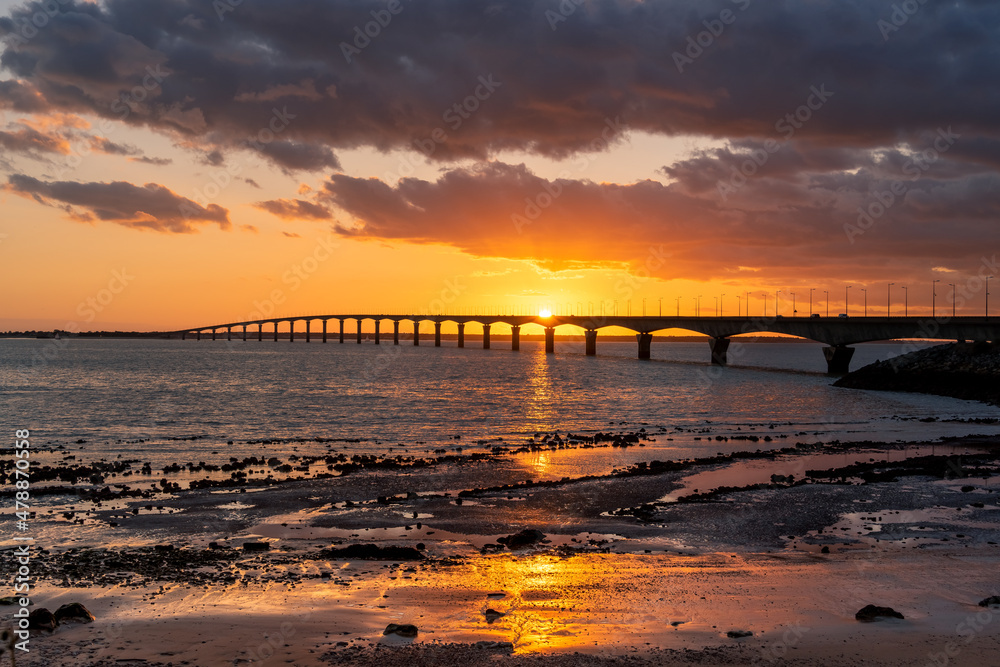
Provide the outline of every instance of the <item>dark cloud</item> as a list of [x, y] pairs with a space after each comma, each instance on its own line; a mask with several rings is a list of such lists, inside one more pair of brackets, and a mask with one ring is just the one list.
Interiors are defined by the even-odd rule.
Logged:
[[189, 233], [197, 231], [196, 225], [215, 223], [224, 231], [231, 228], [227, 210], [214, 204], [203, 207], [161, 185], [150, 183], [140, 187], [127, 182], [85, 183], [62, 181], [46, 182], [21, 174], [14, 174], [9, 177], [6, 189], [14, 193], [32, 197], [44, 204], [59, 206], [75, 219], [86, 221], [106, 221], [133, 228], [175, 233]]
[[[379, 5], [363, 0], [242, 3], [219, 18], [218, 4], [205, 0], [167, 0], [151, 5], [133, 0], [110, 0], [101, 5], [69, 0], [32, 40], [18, 41], [16, 24], [42, 6], [31, 2], [0, 23], [9, 41], [0, 62], [17, 77], [15, 105], [55, 107], [88, 111], [208, 139], [223, 148], [272, 134], [263, 151], [289, 169], [337, 168], [331, 150], [367, 146], [383, 150], [421, 142], [438, 157], [483, 156], [499, 149], [523, 149], [556, 156], [588, 148], [610, 117], [644, 132], [738, 138], [780, 136], [778, 125], [788, 114], [811, 117], [794, 131], [826, 144], [883, 145], [947, 124], [992, 140], [1000, 138], [999, 88], [994, 84], [1000, 74], [1000, 5], [971, 0], [925, 4], [897, 30], [887, 32], [878, 22], [891, 19], [896, 4], [888, 0], [821, 0], [805, 3], [679, 0], [591, 0], [557, 23], [551, 17], [562, 6], [555, 0], [516, 0], [492, 5], [456, 0], [403, 1], [401, 11], [347, 62], [341, 43], [351, 45]], [[820, 110], [804, 107], [815, 89], [832, 92]], [[706, 32], [716, 22], [723, 9], [733, 18], [717, 38]], [[448, 140], [427, 143], [437, 127]], [[275, 110], [288, 120], [274, 123]]]
[[256, 202], [254, 206], [260, 209], [267, 211], [280, 218], [287, 220], [325, 220], [333, 217], [328, 209], [320, 205], [305, 200], [297, 199], [291, 200], [285, 199]]
[[97, 152], [113, 155], [134, 156], [141, 155], [142, 151], [134, 146], [123, 144], [119, 144], [111, 141], [104, 137], [95, 136], [90, 138], [90, 145], [91, 149]]
[[54, 134], [44, 133], [30, 127], [21, 126], [12, 131], [0, 131], [0, 147], [13, 153], [24, 153], [30, 156], [36, 156], [40, 153], [68, 154], [70, 150], [70, 145], [64, 138]]
[[169, 158], [161, 158], [155, 157], [142, 156], [138, 157], [133, 157], [129, 158], [129, 162], [136, 162], [158, 166], [165, 166], [170, 164], [174, 161]]

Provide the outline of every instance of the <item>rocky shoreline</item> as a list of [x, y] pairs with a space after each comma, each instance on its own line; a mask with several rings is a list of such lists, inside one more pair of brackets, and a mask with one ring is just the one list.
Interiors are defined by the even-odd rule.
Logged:
[[1000, 407], [1000, 344], [983, 342], [969, 342], [941, 345], [870, 364], [837, 380], [834, 386], [847, 388], [924, 393], [983, 402]]

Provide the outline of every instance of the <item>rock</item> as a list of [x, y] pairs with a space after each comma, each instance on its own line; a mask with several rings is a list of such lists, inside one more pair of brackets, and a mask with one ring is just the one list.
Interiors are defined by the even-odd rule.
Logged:
[[0, 597], [0, 605], [15, 605], [17, 602], [16, 598], [11, 596], [5, 597]]
[[473, 646], [478, 649], [487, 650], [499, 651], [507, 653], [513, 653], [514, 647], [512, 642], [494, 641], [481, 640], [474, 643]]
[[855, 615], [856, 620], [866, 622], [874, 621], [881, 617], [889, 617], [893, 618], [904, 619], [902, 614], [889, 607], [883, 607], [869, 604], [857, 612]]
[[506, 614], [490, 608], [489, 608], [484, 611], [484, 615], [486, 620], [488, 624], [492, 624], [497, 620], [505, 616]]
[[320, 552], [322, 557], [334, 559], [356, 559], [379, 560], [408, 561], [423, 560], [427, 557], [414, 547], [389, 546], [381, 547], [375, 544], [354, 544], [343, 548], [329, 548]]
[[977, 604], [983, 607], [988, 607], [992, 605], [1000, 605], [1000, 595], [994, 595], [984, 599]]
[[58, 623], [52, 612], [45, 608], [39, 608], [30, 613], [28, 619], [29, 629], [44, 630], [54, 631]]
[[173, 551], [175, 547], [173, 544], [164, 544], [160, 545], [155, 545], [154, 548], [156, 551], [165, 552]]
[[518, 533], [504, 537], [498, 538], [497, 542], [506, 546], [510, 549], [517, 549], [531, 546], [543, 541], [546, 537], [544, 533], [535, 529], [524, 529]]
[[78, 621], [88, 623], [95, 621], [95, 616], [81, 603], [75, 602], [62, 605], [54, 613], [54, 617], [57, 623], [63, 623], [67, 621]]
[[740, 638], [753, 636], [753, 632], [746, 630], [731, 630], [726, 632], [729, 638]]
[[256, 552], [261, 551], [266, 551], [270, 550], [270, 543], [266, 542], [252, 541], [247, 542], [243, 543], [242, 547], [244, 551], [252, 551]]
[[821, 553], [824, 554], [829, 554], [830, 552], [829, 546], [823, 546], [821, 549]]
[[416, 637], [418, 633], [418, 629], [417, 626], [410, 624], [399, 624], [389, 623], [383, 632], [383, 635], [395, 634], [402, 637], [411, 638]]

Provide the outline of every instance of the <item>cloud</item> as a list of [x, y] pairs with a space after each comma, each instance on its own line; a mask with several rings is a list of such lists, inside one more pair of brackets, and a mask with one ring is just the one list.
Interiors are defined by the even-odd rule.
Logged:
[[131, 145], [115, 143], [104, 137], [92, 136], [89, 141], [91, 150], [106, 154], [115, 155], [134, 156], [141, 155], [142, 151], [136, 147]]
[[[220, 21], [213, 3], [178, 0], [158, 4], [156, 12], [136, 0], [96, 3], [68, 0], [31, 41], [17, 40], [18, 24], [44, 8], [38, 1], [15, 7], [0, 26], [9, 35], [0, 62], [17, 80], [4, 83], [7, 103], [21, 109], [59, 108], [121, 118], [127, 97], [126, 122], [202, 137], [227, 150], [270, 128], [274, 109], [293, 115], [279, 140], [318, 151], [311, 159], [285, 163], [290, 169], [336, 168], [330, 151], [365, 146], [381, 150], [422, 145], [435, 148], [432, 158], [487, 157], [504, 148], [557, 156], [586, 151], [607, 120], [617, 118], [634, 130], [658, 134], [742, 138], [775, 136], [777, 123], [805, 106], [814, 87], [827, 87], [833, 98], [796, 131], [826, 145], [882, 146], [939, 126], [952, 125], [991, 142], [1000, 138], [999, 90], [994, 84], [1000, 71], [1000, 6], [969, 0], [922, 4], [917, 15], [887, 40], [877, 25], [893, 13], [892, 3], [861, 0], [819, 0], [807, 3], [593, 0], [553, 27], [549, 14], [560, 7], [552, 0], [515, 0], [489, 5], [458, 0], [430, 0], [420, 6], [404, 3], [402, 12], [348, 63], [342, 44], [352, 45], [356, 28], [373, 20], [368, 0], [243, 3]], [[677, 60], [724, 8], [733, 12], [734, 20], [682, 67]], [[426, 143], [438, 127], [446, 141]], [[270, 149], [279, 161], [291, 149]]]
[[146, 156], [141, 156], [139, 157], [130, 157], [128, 162], [135, 162], [159, 166], [164, 166], [172, 164], [173, 160], [169, 158], [150, 157]]
[[254, 207], [267, 211], [284, 220], [324, 220], [333, 218], [331, 212], [321, 205], [300, 199], [280, 199], [254, 203]]
[[64, 181], [46, 182], [21, 174], [14, 174], [9, 177], [6, 189], [17, 194], [28, 196], [48, 205], [60, 206], [73, 219], [90, 222], [95, 220], [111, 222], [132, 228], [174, 233], [191, 233], [197, 231], [197, 224], [216, 223], [223, 231], [231, 228], [227, 210], [215, 204], [203, 207], [161, 185], [150, 183], [140, 187], [127, 182], [83, 183]]
[[13, 131], [0, 131], [0, 146], [13, 153], [23, 153], [36, 158], [40, 153], [53, 153], [63, 155], [69, 154], [71, 148], [69, 142], [63, 137], [53, 134], [42, 133], [33, 128], [23, 126]]
[[[890, 187], [891, 180], [861, 180], [820, 156], [802, 155], [801, 159], [817, 166], [810, 170], [759, 176], [747, 182], [737, 195], [724, 202], [713, 188], [691, 187], [680, 164], [670, 168], [682, 178], [667, 185], [649, 179], [628, 185], [541, 178], [522, 165], [491, 163], [446, 171], [436, 182], [404, 178], [393, 186], [379, 180], [333, 175], [317, 194], [317, 201], [342, 209], [350, 222], [334, 226], [338, 233], [349, 238], [450, 245], [476, 256], [530, 260], [547, 269], [604, 268], [614, 265], [645, 267], [658, 277], [726, 281], [751, 273], [756, 281], [797, 282], [805, 278], [826, 279], [848, 265], [868, 265], [873, 275], [923, 271], [948, 257], [950, 265], [976, 266], [981, 258], [983, 226], [1000, 216], [1000, 177], [972, 175], [960, 180], [924, 178], [908, 183], [909, 192], [852, 244], [844, 226], [857, 224], [858, 209], [876, 201], [875, 194]], [[979, 206], [956, 209], [955, 202], [973, 190]], [[885, 267], [885, 256], [896, 256], [897, 266]]]

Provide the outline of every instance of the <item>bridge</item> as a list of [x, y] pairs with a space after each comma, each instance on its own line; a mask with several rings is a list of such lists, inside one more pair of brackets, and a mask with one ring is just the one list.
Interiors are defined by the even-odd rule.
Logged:
[[709, 336], [711, 364], [725, 365], [731, 336], [743, 334], [768, 333], [783, 334], [824, 343], [823, 352], [831, 374], [847, 373], [855, 349], [850, 346], [858, 343], [912, 338], [966, 341], [996, 341], [1000, 332], [1000, 319], [985, 317], [816, 317], [632, 316], [426, 315], [352, 314], [330, 314], [272, 318], [213, 325], [169, 332], [184, 339], [193, 335], [200, 341], [203, 334], [215, 340], [220, 331], [224, 331], [227, 340], [232, 340], [234, 329], [242, 328], [242, 340], [247, 341], [248, 327], [256, 327], [256, 338], [263, 341], [265, 325], [273, 328], [273, 340], [278, 341], [279, 324], [288, 323], [288, 341], [295, 342], [297, 323], [304, 322], [304, 340], [309, 343], [313, 337], [312, 323], [321, 321], [321, 341], [328, 342], [328, 321], [339, 321], [339, 329], [335, 334], [340, 343], [345, 343], [345, 322], [355, 321], [356, 342], [362, 343], [362, 323], [368, 319], [374, 321], [374, 343], [382, 343], [381, 323], [389, 321], [393, 326], [393, 344], [399, 345], [401, 322], [411, 322], [413, 345], [421, 343], [421, 323], [432, 323], [434, 346], [441, 346], [441, 327], [448, 321], [458, 326], [458, 348], [465, 348], [465, 327], [474, 322], [482, 327], [482, 346], [490, 350], [490, 326], [500, 323], [511, 327], [511, 350], [519, 350], [521, 327], [535, 324], [543, 328], [546, 354], [555, 352], [555, 329], [561, 326], [582, 328], [585, 338], [585, 351], [588, 356], [596, 355], [598, 330], [612, 326], [636, 332], [639, 359], [650, 359], [651, 346], [654, 333], [670, 329], [685, 330]]

